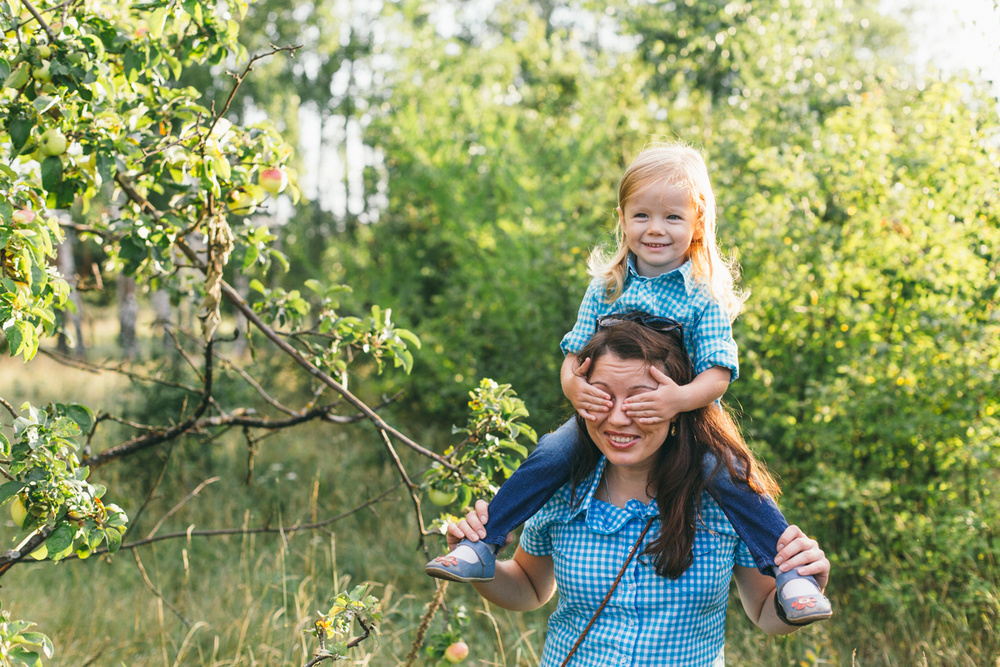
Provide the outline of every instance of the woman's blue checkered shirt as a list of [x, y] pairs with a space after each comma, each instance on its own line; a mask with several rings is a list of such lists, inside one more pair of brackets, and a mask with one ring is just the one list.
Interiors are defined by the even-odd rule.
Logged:
[[[724, 624], [733, 566], [755, 567], [753, 558], [715, 501], [706, 492], [701, 498], [701, 520], [696, 530], [693, 564], [676, 580], [660, 577], [642, 551], [658, 535], [660, 523], [655, 521], [615, 592], [572, 660], [573, 667], [715, 666], [724, 664]], [[659, 515], [654, 500], [648, 506], [631, 499], [624, 510], [593, 498], [605, 465], [603, 458], [591, 479], [577, 490], [585, 495], [577, 506], [570, 505], [569, 485], [565, 486], [526, 524], [520, 539], [521, 549], [534, 556], [552, 556], [559, 597], [557, 608], [550, 618], [541, 665], [559, 667], [607, 593], [649, 517]]]

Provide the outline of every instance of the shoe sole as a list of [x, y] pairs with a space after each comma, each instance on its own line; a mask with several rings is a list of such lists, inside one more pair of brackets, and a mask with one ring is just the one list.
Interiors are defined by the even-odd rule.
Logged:
[[461, 583], [476, 583], [493, 581], [493, 577], [487, 578], [465, 577], [451, 573], [450, 571], [444, 569], [425, 567], [425, 573], [430, 577]]
[[814, 622], [826, 620], [834, 616], [832, 611], [828, 613], [812, 615], [795, 619], [788, 618], [787, 624], [798, 626], [803, 626], [808, 625]]

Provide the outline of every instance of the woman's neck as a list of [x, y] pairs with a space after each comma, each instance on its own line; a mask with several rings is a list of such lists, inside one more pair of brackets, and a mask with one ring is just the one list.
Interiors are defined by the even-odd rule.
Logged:
[[608, 503], [619, 507], [624, 508], [628, 501], [634, 499], [638, 500], [644, 504], [648, 504], [652, 498], [648, 494], [649, 469], [636, 469], [618, 466], [608, 463], [605, 468], [602, 483], [605, 499]]

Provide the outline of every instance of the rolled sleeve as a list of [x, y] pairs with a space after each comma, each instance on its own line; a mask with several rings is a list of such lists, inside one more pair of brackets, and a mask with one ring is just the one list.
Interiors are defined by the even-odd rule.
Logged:
[[716, 365], [731, 370], [731, 382], [736, 380], [739, 375], [738, 348], [733, 338], [730, 320], [724, 309], [715, 301], [707, 301], [696, 326], [690, 329], [691, 337], [690, 344], [694, 351], [693, 357], [696, 375]]
[[541, 557], [551, 555], [554, 551], [549, 526], [552, 521], [552, 513], [544, 508], [527, 520], [521, 533], [519, 545], [529, 555]]

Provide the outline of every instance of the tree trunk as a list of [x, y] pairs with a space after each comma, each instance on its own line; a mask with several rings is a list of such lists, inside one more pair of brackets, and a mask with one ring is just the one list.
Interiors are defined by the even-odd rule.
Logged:
[[134, 278], [129, 276], [120, 276], [118, 283], [119, 315], [120, 328], [119, 343], [124, 358], [131, 360], [138, 355], [138, 344], [136, 330], [136, 324], [138, 308], [137, 299], [135, 293], [136, 283]]

